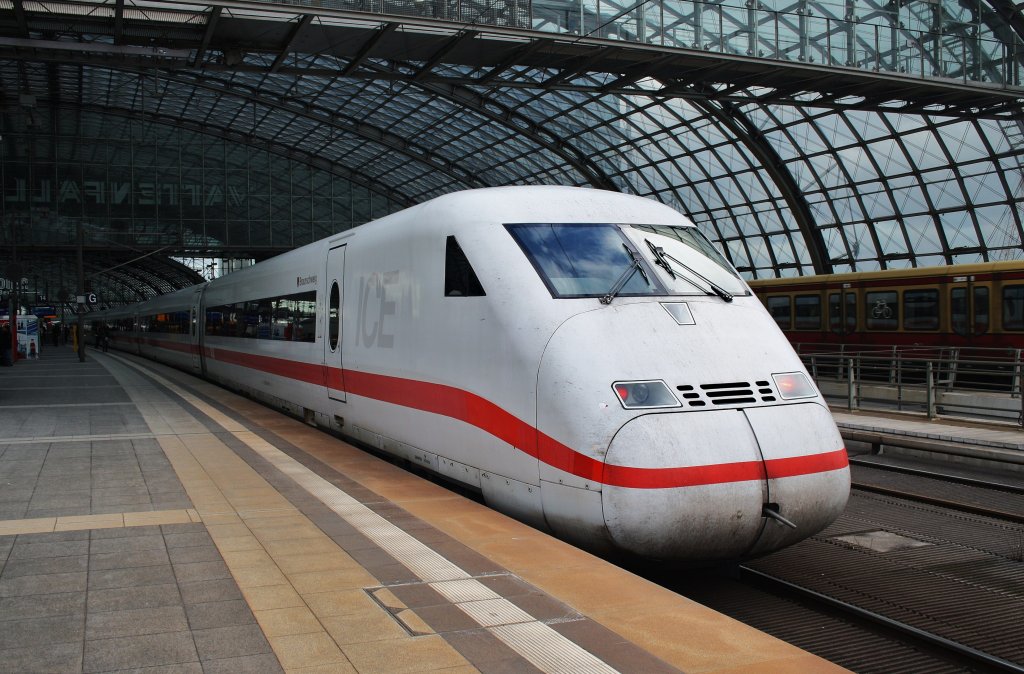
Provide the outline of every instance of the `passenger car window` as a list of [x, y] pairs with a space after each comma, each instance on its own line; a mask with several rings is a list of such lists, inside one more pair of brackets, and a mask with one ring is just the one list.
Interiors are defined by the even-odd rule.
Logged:
[[281, 340], [296, 342], [316, 342], [316, 291], [308, 291], [303, 293], [257, 299], [224, 305], [210, 306], [206, 308], [205, 334], [211, 336]]

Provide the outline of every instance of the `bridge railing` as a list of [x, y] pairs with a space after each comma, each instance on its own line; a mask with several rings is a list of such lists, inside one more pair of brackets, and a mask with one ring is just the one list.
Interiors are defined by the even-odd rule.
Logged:
[[979, 348], [895, 346], [863, 347], [805, 344], [796, 344], [797, 352], [821, 391], [834, 404], [851, 410], [866, 409], [920, 412], [931, 418], [941, 415], [1008, 421], [1024, 426], [1024, 356], [1021, 349], [983, 349]]

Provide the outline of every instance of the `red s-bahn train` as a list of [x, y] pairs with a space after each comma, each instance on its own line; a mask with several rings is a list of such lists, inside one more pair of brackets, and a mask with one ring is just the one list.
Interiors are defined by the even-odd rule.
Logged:
[[1024, 348], [1024, 260], [951, 266], [878, 271], [753, 281], [749, 284], [792, 343], [851, 345], [855, 346], [904, 345], [941, 347]]

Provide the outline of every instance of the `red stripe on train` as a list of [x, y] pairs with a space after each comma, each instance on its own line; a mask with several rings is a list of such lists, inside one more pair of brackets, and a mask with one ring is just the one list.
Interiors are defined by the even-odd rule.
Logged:
[[790, 477], [842, 469], [849, 465], [845, 448], [818, 454], [776, 459], [672, 468], [644, 468], [606, 464], [580, 453], [548, 436], [486, 399], [458, 388], [445, 385], [319, 365], [207, 346], [203, 353], [208, 358], [322, 386], [329, 380], [336, 389], [343, 380], [347, 393], [456, 419], [481, 429], [550, 466], [586, 480], [611, 486], [642, 489], [675, 488]]

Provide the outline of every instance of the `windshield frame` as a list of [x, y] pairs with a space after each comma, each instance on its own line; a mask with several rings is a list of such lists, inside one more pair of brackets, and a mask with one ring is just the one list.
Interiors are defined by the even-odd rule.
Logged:
[[[530, 242], [517, 234], [517, 230], [545, 227], [599, 227], [614, 230], [625, 248], [635, 255], [642, 270], [647, 274], [648, 292], [627, 292], [621, 289], [614, 297], [658, 297], [701, 296], [714, 293], [688, 281], [694, 290], [682, 290], [679, 285], [667, 283], [664, 279], [669, 277], [656, 263], [650, 251], [636, 242], [635, 237], [656, 233], [657, 228], [683, 228], [689, 230], [708, 246], [715, 255], [709, 255], [707, 250], [690, 247], [736, 278], [743, 291], [730, 293], [737, 296], [747, 296], [751, 294], [746, 283], [730, 263], [696, 227], [686, 227], [659, 223], [596, 222], [516, 222], [503, 225], [533, 267], [538, 276], [554, 299], [598, 299], [607, 296], [620, 272], [628, 268], [629, 260], [624, 260], [622, 265], [610, 279], [607, 288], [583, 293], [567, 293], [560, 290], [549, 276], [549, 270], [544, 268], [543, 261], [530, 246]], [[691, 245], [680, 240], [681, 245]]]
[[[651, 250], [652, 257], [659, 257], [653, 252], [654, 247], [662, 248], [661, 254], [672, 269], [665, 269], [656, 259], [656, 264], [671, 281], [667, 284], [672, 294], [688, 294], [678, 292], [676, 281], [680, 280], [709, 294], [730, 295], [726, 301], [731, 301], [732, 296], [747, 296], [751, 294], [746, 282], [736, 269], [703, 233], [695, 226], [630, 224], [631, 234], [635, 236], [640, 235]], [[685, 257], [669, 248], [670, 243], [673, 248], [678, 247], [690, 251]], [[703, 270], [697, 260], [712, 264]], [[697, 256], [689, 261], [690, 254]]]

